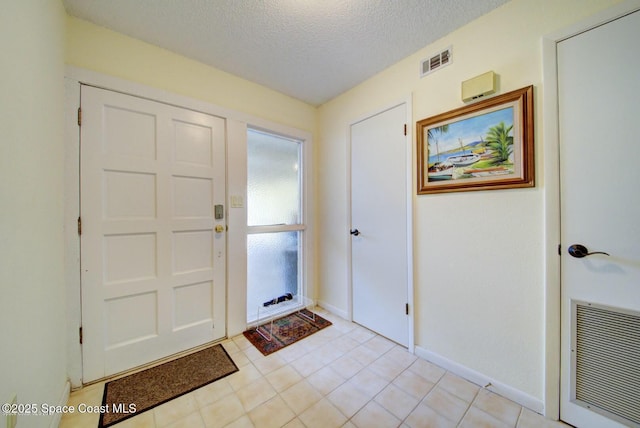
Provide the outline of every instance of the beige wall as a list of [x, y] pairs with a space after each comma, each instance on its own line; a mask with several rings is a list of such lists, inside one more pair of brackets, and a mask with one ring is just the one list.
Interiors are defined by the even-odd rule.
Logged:
[[[542, 118], [542, 37], [618, 2], [614, 0], [514, 0], [430, 45], [319, 108], [319, 149], [317, 154], [318, 230], [322, 232], [323, 240], [318, 242], [320, 302], [340, 312], [348, 312], [347, 239], [343, 232], [349, 224], [348, 214], [346, 148], [349, 123], [411, 95], [413, 99], [413, 122], [462, 106], [460, 87], [461, 81], [493, 69], [499, 76], [499, 94], [533, 84], [535, 88], [536, 188], [427, 195], [414, 196], [415, 343], [417, 352], [482, 375], [513, 390], [527, 402], [541, 405], [544, 400], [545, 350], [544, 200]], [[420, 80], [419, 61], [451, 45], [454, 63]]]
[[[0, 347], [0, 403], [8, 402], [15, 393], [19, 403], [42, 403], [59, 404], [66, 387], [66, 340], [63, 244], [63, 165], [64, 153], [63, 134], [64, 114], [63, 110], [64, 42], [65, 13], [60, 1], [40, 0], [4, 1], [0, 18], [0, 67], [2, 77], [0, 81], [0, 264], [0, 329], [2, 340]], [[19, 416], [19, 427], [44, 427], [50, 425], [52, 418], [47, 416]], [[0, 425], [4, 427], [4, 414]]]
[[157, 47], [76, 18], [67, 17], [67, 40], [66, 63], [75, 66], [150, 86], [211, 103], [218, 106], [237, 111], [310, 132], [315, 132], [316, 116], [315, 107], [264, 87]]

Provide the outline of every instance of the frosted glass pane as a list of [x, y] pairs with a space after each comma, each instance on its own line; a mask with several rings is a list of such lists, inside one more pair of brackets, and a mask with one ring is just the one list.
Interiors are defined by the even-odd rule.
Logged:
[[258, 308], [263, 307], [263, 303], [283, 295], [290, 293], [294, 296], [298, 294], [299, 232], [280, 232], [273, 233], [250, 234], [247, 238], [248, 257], [247, 300], [247, 308], [248, 320], [252, 321], [256, 319]]
[[287, 139], [255, 131], [248, 130], [248, 191], [247, 202], [249, 226], [284, 224], [298, 224], [300, 220], [300, 181], [299, 177], [300, 153], [300, 142]]

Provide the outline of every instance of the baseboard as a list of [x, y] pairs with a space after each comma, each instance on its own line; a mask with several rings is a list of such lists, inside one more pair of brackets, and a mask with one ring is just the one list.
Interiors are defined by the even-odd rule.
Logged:
[[[57, 404], [57, 406], [66, 406], [68, 402], [70, 396], [71, 388], [71, 384], [69, 380], [67, 380], [64, 386], [64, 388]], [[55, 428], [59, 427], [63, 414], [58, 412], [54, 413], [50, 423], [50, 428]]]
[[349, 320], [349, 316], [348, 312], [340, 309], [334, 306], [323, 301], [317, 301], [317, 305], [321, 307], [329, 312], [346, 320]]
[[544, 402], [541, 400], [508, 385], [500, 382], [485, 375], [440, 355], [420, 347], [416, 345], [415, 350], [416, 355], [453, 373], [490, 391], [494, 392], [531, 410], [540, 414], [544, 414]]

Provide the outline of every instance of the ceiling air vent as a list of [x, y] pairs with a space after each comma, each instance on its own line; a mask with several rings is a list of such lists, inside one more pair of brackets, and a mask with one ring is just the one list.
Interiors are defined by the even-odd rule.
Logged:
[[420, 76], [423, 77], [431, 73], [436, 70], [448, 65], [452, 62], [452, 48], [448, 46], [448, 48], [440, 52], [439, 53], [421, 61], [421, 65]]

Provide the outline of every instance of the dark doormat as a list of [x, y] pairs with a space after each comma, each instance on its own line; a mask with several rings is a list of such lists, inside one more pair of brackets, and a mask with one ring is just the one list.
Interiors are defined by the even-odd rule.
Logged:
[[281, 349], [322, 329], [332, 325], [331, 322], [306, 309], [302, 310], [266, 323], [261, 325], [257, 328], [253, 328], [244, 332], [244, 336], [264, 355], [268, 355]]
[[119, 379], [108, 382], [105, 386], [99, 423], [98, 428], [105, 428], [146, 411], [171, 400], [238, 371], [237, 367], [222, 346], [218, 344], [194, 353]]

